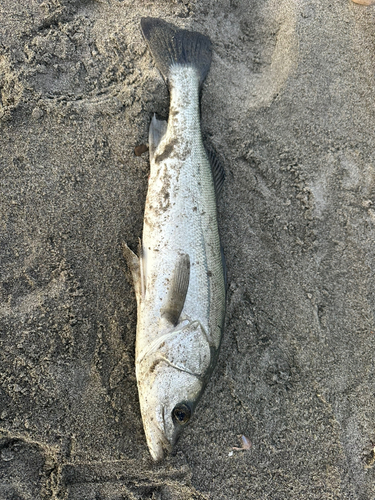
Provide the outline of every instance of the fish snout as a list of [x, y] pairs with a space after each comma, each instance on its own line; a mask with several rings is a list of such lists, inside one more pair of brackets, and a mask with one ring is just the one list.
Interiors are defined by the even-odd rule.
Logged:
[[171, 453], [173, 446], [168, 440], [164, 433], [158, 426], [155, 426], [151, 429], [146, 429], [146, 437], [150, 453], [152, 457], [155, 462], [161, 461], [167, 454]]
[[166, 409], [163, 404], [157, 407], [155, 412], [144, 412], [143, 419], [146, 438], [150, 453], [154, 461], [159, 461], [172, 451], [174, 443], [174, 437], [169, 431], [172, 429], [169, 429], [168, 422], [165, 415]]
[[153, 443], [153, 445], [149, 445], [149, 450], [153, 460], [156, 462], [161, 462], [164, 458], [170, 451], [165, 449], [165, 448], [161, 442], [157, 442], [159, 443]]

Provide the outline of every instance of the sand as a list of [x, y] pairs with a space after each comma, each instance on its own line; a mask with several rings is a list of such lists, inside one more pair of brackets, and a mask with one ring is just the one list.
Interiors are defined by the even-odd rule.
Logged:
[[[94, 0], [2, 0], [0, 7], [0, 267], [0, 499], [112, 500], [141, 499], [369, 500], [375, 498], [375, 326], [374, 322], [375, 212], [375, 84], [375, 7], [359, 5], [349, 0], [176, 0], [172, 1]], [[225, 167], [227, 179], [219, 204], [220, 226], [228, 273], [227, 327], [218, 364], [192, 422], [177, 445], [176, 455], [154, 466], [146, 446], [138, 404], [134, 367], [136, 300], [121, 251], [122, 240], [135, 249], [141, 233], [148, 174], [148, 153], [136, 156], [133, 148], [146, 143], [151, 114], [168, 115], [168, 92], [140, 33], [140, 16], [151, 15], [209, 35], [214, 47], [213, 63], [202, 95], [202, 125], [205, 142], [215, 148]], [[250, 440], [250, 449], [238, 452], [242, 434]]]

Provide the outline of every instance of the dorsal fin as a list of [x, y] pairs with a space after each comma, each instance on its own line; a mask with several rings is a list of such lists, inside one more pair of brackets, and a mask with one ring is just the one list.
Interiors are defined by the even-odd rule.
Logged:
[[185, 254], [179, 257], [172, 275], [166, 303], [161, 312], [162, 313], [162, 317], [175, 326], [177, 325], [184, 305], [189, 284], [190, 274], [190, 260], [189, 255]]
[[227, 295], [227, 272], [226, 261], [223, 247], [220, 244], [221, 256], [222, 263], [224, 276], [225, 291], [225, 295]]
[[208, 158], [210, 163], [212, 172], [215, 189], [216, 195], [218, 196], [222, 189], [224, 183], [225, 177], [225, 172], [223, 167], [221, 163], [213, 149], [210, 148], [206, 149]]

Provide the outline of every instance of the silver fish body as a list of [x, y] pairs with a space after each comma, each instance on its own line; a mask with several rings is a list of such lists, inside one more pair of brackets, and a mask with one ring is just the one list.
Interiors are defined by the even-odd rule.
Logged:
[[[133, 273], [138, 309], [136, 347], [136, 372], [142, 417], [149, 450], [154, 460], [160, 460], [166, 451], [171, 451], [178, 436], [192, 414], [215, 363], [221, 341], [225, 310], [225, 285], [223, 261], [218, 228], [214, 179], [211, 166], [202, 141], [200, 123], [199, 92], [202, 81], [202, 72], [192, 60], [181, 64], [169, 64], [167, 76], [170, 90], [170, 110], [168, 123], [152, 118], [149, 135], [150, 157], [150, 175], [145, 210], [141, 250], [139, 259], [125, 246], [125, 254]], [[198, 36], [207, 44], [207, 39], [202, 35], [179, 30], [164, 22], [147, 18], [142, 25], [145, 36], [153, 53], [152, 36], [147, 37], [149, 26], [162, 28], [163, 39], [183, 33], [180, 38]]]

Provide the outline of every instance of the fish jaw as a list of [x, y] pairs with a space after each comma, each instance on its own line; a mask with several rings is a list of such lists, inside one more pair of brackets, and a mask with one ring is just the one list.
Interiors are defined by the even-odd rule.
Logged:
[[172, 451], [174, 444], [175, 444], [173, 439], [168, 439], [165, 432], [164, 415], [164, 408], [160, 405], [156, 410], [155, 415], [153, 420], [147, 418], [147, 426], [144, 422], [144, 429], [149, 450], [153, 460], [156, 462], [163, 460], [164, 456]]

